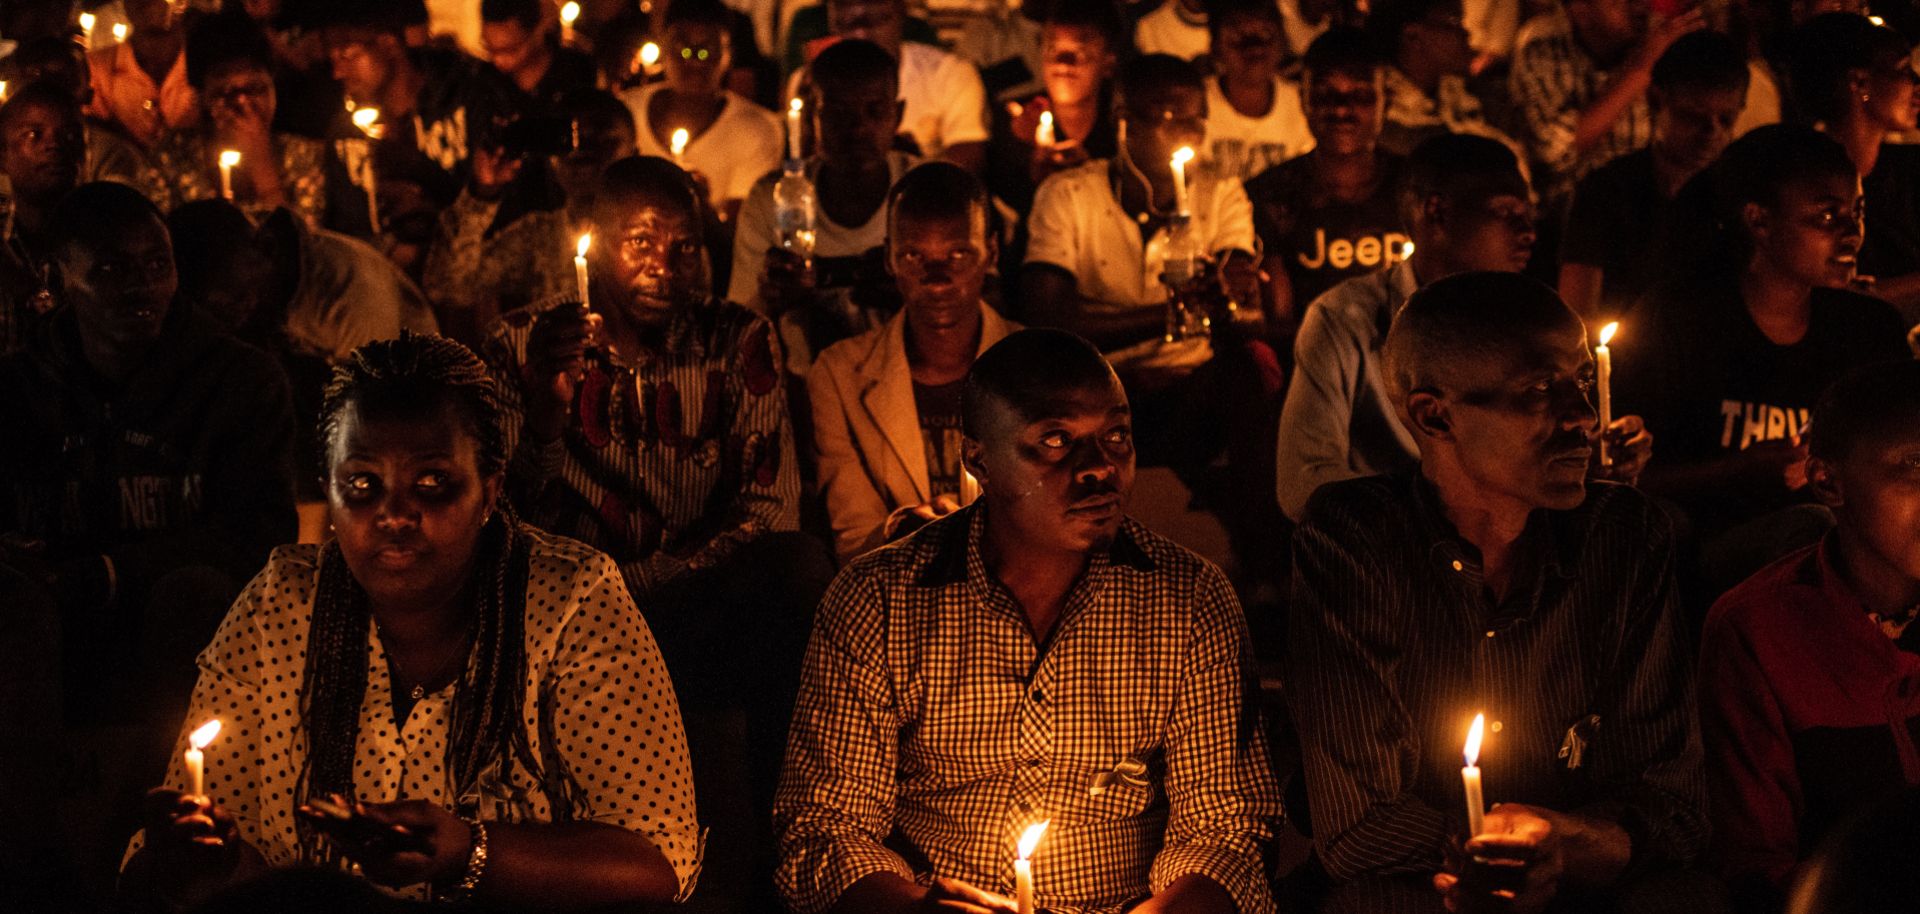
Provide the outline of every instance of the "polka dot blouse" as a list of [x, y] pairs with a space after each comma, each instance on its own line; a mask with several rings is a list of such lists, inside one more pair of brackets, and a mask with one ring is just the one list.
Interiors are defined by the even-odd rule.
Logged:
[[[577, 808], [574, 820], [608, 823], [646, 836], [673, 866], [684, 899], [697, 880], [702, 844], [681, 717], [665, 664], [611, 559], [581, 543], [522, 528], [532, 543], [525, 627], [527, 663], [524, 731], [536, 755], [565, 771]], [[238, 599], [199, 661], [201, 671], [166, 781], [171, 788], [188, 789], [183, 757], [187, 733], [208, 719], [220, 718], [224, 728], [206, 751], [206, 792], [235, 817], [240, 833], [274, 865], [300, 863], [294, 810], [305, 797], [295, 796], [306, 750], [299, 704], [305, 669], [305, 646], [318, 580], [320, 546], [281, 546]], [[554, 807], [531, 774], [514, 763], [487, 773], [467, 796], [457, 796], [446, 760], [453, 684], [418, 701], [402, 727], [396, 727], [387, 660], [377, 625], [370, 622], [367, 681], [354, 760], [354, 786], [359, 798], [370, 803], [419, 798], [486, 821], [553, 822]], [[403, 894], [426, 897], [423, 884]]]

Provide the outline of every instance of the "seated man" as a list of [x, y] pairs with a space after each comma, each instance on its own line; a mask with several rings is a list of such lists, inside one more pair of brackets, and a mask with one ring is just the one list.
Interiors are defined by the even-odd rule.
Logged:
[[1920, 626], [1911, 625], [1920, 597], [1920, 530], [1912, 522], [1920, 476], [1920, 363], [1904, 360], [1863, 368], [1832, 385], [1814, 408], [1810, 431], [1810, 485], [1838, 522], [1823, 542], [1783, 557], [1722, 597], [1708, 616], [1701, 650], [1702, 722], [1712, 803], [1716, 862], [1738, 898], [1755, 910], [1778, 910], [1798, 870], [1840, 822], [1902, 788], [1920, 784], [1910, 734], [1920, 721]]
[[1272, 0], [1214, 0], [1207, 16], [1213, 74], [1207, 81], [1208, 109], [1206, 151], [1217, 174], [1243, 181], [1313, 148], [1315, 139], [1302, 106], [1301, 86], [1279, 75], [1285, 41], [1280, 11]]
[[775, 808], [782, 855], [775, 879], [790, 909], [803, 914], [830, 911], [1013, 910], [1015, 841], [1030, 825], [1049, 821], [1031, 864], [1035, 908], [1095, 912], [1273, 912], [1263, 860], [1281, 812], [1252, 693], [1251, 652], [1243, 613], [1219, 569], [1124, 517], [1135, 471], [1128, 400], [1116, 377], [1092, 345], [1058, 330], [1026, 330], [1011, 335], [978, 357], [969, 373], [963, 405], [965, 465], [984, 487], [980, 501], [846, 567], [820, 607]]
[[[23, 41], [13, 53], [0, 61], [0, 77], [9, 80], [11, 98], [33, 83], [47, 80], [63, 90], [83, 112], [93, 97], [86, 54], [80, 44], [64, 34]], [[85, 150], [78, 183], [113, 180], [136, 188], [158, 204], [170, 197], [164, 177], [148, 155], [118, 124], [90, 118], [85, 123]]]
[[819, 476], [840, 560], [845, 561], [894, 537], [911, 521], [922, 522], [954, 511], [978, 493], [960, 462], [962, 387], [975, 357], [1014, 328], [980, 297], [997, 254], [985, 190], [975, 178], [951, 163], [929, 162], [908, 172], [889, 193], [888, 264], [905, 304], [885, 325], [831, 346], [812, 366], [807, 382]]
[[553, 21], [543, 0], [483, 0], [479, 4], [480, 23], [479, 36], [485, 58], [498, 73], [514, 83], [524, 114], [547, 114], [567, 96], [595, 88], [597, 74], [591, 57], [580, 49], [560, 44], [551, 33]]
[[1345, 28], [1331, 30], [1314, 41], [1305, 54], [1303, 76], [1312, 151], [1265, 170], [1246, 184], [1263, 250], [1268, 309], [1291, 324], [1309, 302], [1346, 279], [1379, 271], [1407, 256], [1396, 204], [1401, 158], [1378, 148], [1382, 62], [1364, 33]]
[[1750, 74], [1743, 54], [1733, 40], [1718, 32], [1702, 30], [1678, 39], [1653, 66], [1648, 97], [1653, 120], [1651, 145], [1612, 160], [1581, 180], [1576, 186], [1560, 250], [1559, 291], [1571, 307], [1588, 319], [1618, 317], [1639, 304], [1652, 285], [1656, 244], [1670, 204], [1685, 183], [1716, 159], [1734, 138], [1733, 127], [1745, 103]]
[[1467, 24], [1463, 22], [1463, 0], [1386, 0], [1372, 4], [1366, 25], [1390, 65], [1384, 69], [1386, 104], [1380, 141], [1382, 148], [1397, 155], [1406, 155], [1426, 139], [1441, 133], [1467, 133], [1497, 139], [1523, 155], [1520, 145], [1487, 121], [1480, 99], [1469, 90], [1466, 81], [1476, 59]]
[[43, 235], [54, 208], [76, 185], [85, 151], [84, 130], [77, 102], [49, 81], [25, 86], [0, 108], [0, 195], [6, 198], [0, 206], [0, 356], [22, 348], [40, 318], [57, 304], [40, 269], [47, 256]]
[[[1296, 535], [1289, 643], [1290, 706], [1300, 731], [1317, 858], [1333, 880], [1325, 911], [1490, 910], [1488, 893], [1504, 883], [1517, 891], [1512, 909], [1636, 910], [1636, 902], [1663, 901], [1667, 910], [1695, 910], [1705, 897], [1688, 865], [1706, 842], [1705, 793], [1689, 657], [1678, 624], [1672, 533], [1661, 509], [1631, 487], [1587, 481], [1597, 423], [1591, 393], [1594, 369], [1582, 323], [1546, 286], [1516, 274], [1482, 272], [1444, 278], [1413, 294], [1394, 323], [1386, 343], [1388, 383], [1421, 455], [1417, 469], [1326, 485], [1310, 501]], [[1478, 834], [1465, 834], [1460, 750], [1476, 711], [1487, 720], [1487, 813]], [[1448, 850], [1460, 841], [1477, 858], [1523, 862], [1519, 870], [1474, 862], [1463, 872]]]
[[[988, 149], [987, 186], [995, 198], [1016, 214], [1029, 212], [1037, 186], [1055, 172], [1082, 164], [1092, 158], [1113, 158], [1116, 140], [1112, 116], [1112, 81], [1119, 53], [1126, 47], [1122, 18], [1114, 5], [1106, 0], [1058, 0], [1047, 12], [1040, 31], [1038, 52], [1043, 65], [1037, 68], [1043, 91], [998, 105], [993, 112], [993, 136]], [[1052, 117], [1052, 145], [1043, 145], [1040, 129], [1043, 113]], [[1027, 6], [1021, 12], [1031, 14], [1035, 8]]]
[[897, 99], [898, 65], [881, 46], [866, 40], [844, 39], [827, 48], [811, 63], [806, 111], [813, 121], [814, 153], [803, 165], [816, 194], [815, 240], [811, 262], [779, 247], [773, 194], [781, 172], [761, 176], [741, 207], [736, 224], [728, 300], [745, 305], [775, 321], [786, 353], [788, 371], [802, 378], [818, 353], [834, 343], [877, 326], [898, 307], [883, 265], [888, 190], [915, 161], [909, 154], [892, 149], [904, 104]]

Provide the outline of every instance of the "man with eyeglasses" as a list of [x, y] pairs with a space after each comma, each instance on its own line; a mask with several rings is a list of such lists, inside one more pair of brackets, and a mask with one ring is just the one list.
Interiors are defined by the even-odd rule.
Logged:
[[544, 113], [568, 94], [595, 88], [596, 72], [592, 59], [577, 48], [559, 46], [552, 38], [544, 11], [550, 5], [541, 0], [484, 0], [480, 4], [480, 42], [488, 62], [520, 90], [527, 114]]

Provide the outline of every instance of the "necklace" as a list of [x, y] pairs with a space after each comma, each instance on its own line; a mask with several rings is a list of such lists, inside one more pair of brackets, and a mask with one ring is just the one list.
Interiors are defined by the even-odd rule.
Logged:
[[[423, 679], [418, 679], [408, 692], [410, 699], [417, 702], [426, 696], [426, 683], [438, 680], [448, 671], [454, 660], [465, 657], [471, 650], [463, 635], [462, 640], [463, 648], [448, 655], [429, 676]], [[394, 654], [389, 653], [389, 659], [397, 672], [404, 676], [406, 672], [404, 666]]]

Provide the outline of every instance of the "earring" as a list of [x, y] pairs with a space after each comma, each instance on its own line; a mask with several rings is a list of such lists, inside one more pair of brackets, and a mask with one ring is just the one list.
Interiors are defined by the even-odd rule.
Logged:
[[1860, 96], [1860, 100], [1864, 103], [1870, 101], [1870, 97], [1869, 94], [1864, 93]]

